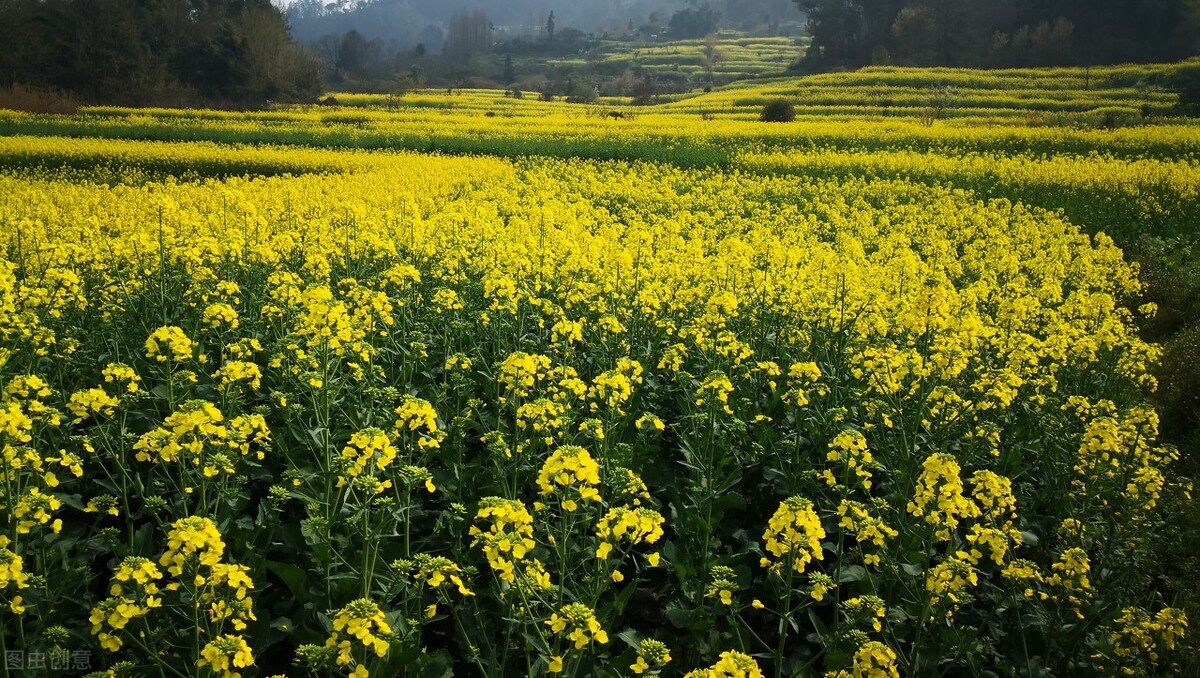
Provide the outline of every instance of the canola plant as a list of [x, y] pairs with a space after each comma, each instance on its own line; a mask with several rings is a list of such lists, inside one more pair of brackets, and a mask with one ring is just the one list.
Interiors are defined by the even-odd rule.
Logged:
[[[538, 157], [500, 158], [188, 143], [15, 137], [0, 144], [11, 169], [0, 175], [0, 441], [3, 445], [0, 540], [0, 640], [5, 651], [88, 654], [90, 675], [484, 675], [891, 676], [973, 671], [1151, 673], [1173, 670], [1188, 618], [1158, 594], [1147, 570], [1164, 501], [1190, 491], [1172, 472], [1175, 450], [1157, 443], [1157, 414], [1146, 404], [1160, 350], [1138, 338], [1137, 272], [1107, 236], [1085, 234], [1060, 213], [888, 174], [869, 179], [793, 169], [861, 161], [855, 154], [749, 153], [738, 167], [691, 169], [656, 163]], [[967, 169], [1005, 181], [1021, 171], [1086, 188], [1085, 174], [1115, 192], [1130, 190], [1104, 159], [990, 161], [980, 156]], [[1143, 165], [1173, 195], [1194, 196], [1189, 160], [1159, 170]], [[949, 173], [917, 152], [872, 159]]]

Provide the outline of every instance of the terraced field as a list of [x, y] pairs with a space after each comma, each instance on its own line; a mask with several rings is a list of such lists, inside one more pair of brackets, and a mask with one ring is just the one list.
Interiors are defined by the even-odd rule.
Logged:
[[702, 96], [688, 97], [664, 107], [668, 110], [754, 120], [765, 101], [782, 96], [796, 102], [799, 116], [836, 117], [918, 117], [930, 104], [932, 89], [948, 89], [946, 117], [963, 123], [1063, 124], [1108, 118], [1119, 121], [1169, 114], [1178, 96], [1161, 88], [1162, 76], [1172, 71], [1174, 66], [1131, 65], [1106, 67], [976, 71], [965, 69], [871, 67], [850, 73], [835, 73], [761, 82], [741, 82]]
[[[710, 81], [706, 39], [679, 40], [642, 43], [616, 42], [602, 42], [599, 48], [601, 64], [608, 67], [640, 68], [653, 75], [666, 72], [682, 74], [699, 86], [715, 81], [720, 84], [750, 78], [781, 74], [802, 55], [807, 46], [807, 38], [775, 37], [749, 37], [742, 35], [719, 33], [713, 46], [715, 50]], [[564, 66], [581, 66], [589, 64], [587, 59], [551, 59], [550, 64]]]

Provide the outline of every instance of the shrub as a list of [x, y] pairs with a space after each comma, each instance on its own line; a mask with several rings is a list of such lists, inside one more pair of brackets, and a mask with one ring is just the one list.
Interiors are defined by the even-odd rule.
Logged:
[[7, 109], [35, 113], [73, 114], [78, 110], [80, 103], [72, 94], [56, 89], [30, 87], [20, 84], [15, 84], [9, 87], [0, 88], [0, 109]]
[[765, 104], [762, 109], [760, 115], [760, 120], [764, 122], [791, 122], [795, 120], [796, 114], [794, 105], [787, 99], [780, 98], [771, 101]]

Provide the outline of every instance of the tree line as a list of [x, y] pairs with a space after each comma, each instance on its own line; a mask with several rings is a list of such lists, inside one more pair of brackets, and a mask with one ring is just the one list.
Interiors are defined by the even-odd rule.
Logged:
[[1129, 62], [1162, 62], [1179, 60], [1200, 51], [1200, 0], [794, 0], [807, 14], [812, 43], [801, 65], [806, 71], [858, 67], [871, 64], [892, 64], [932, 66], [996, 67], [1083, 65]]
[[322, 89], [320, 61], [293, 43], [280, 12], [269, 0], [0, 0], [0, 87], [25, 86], [60, 89], [86, 102], [137, 105], [195, 105], [258, 106], [270, 101], [311, 100]]

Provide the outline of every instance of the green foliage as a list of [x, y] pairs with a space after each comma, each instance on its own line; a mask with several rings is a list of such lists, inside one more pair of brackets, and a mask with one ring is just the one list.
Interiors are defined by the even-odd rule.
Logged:
[[1196, 53], [1194, 37], [1200, 30], [1200, 14], [1190, 0], [1102, 0], [1095, 2], [1000, 3], [984, 0], [794, 0], [808, 15], [808, 25], [813, 41], [804, 65], [811, 70], [866, 66], [881, 48], [901, 63], [922, 65], [1007, 67], [1014, 66], [1116, 63], [1135, 61], [1171, 61]]
[[707, 1], [699, 7], [681, 9], [673, 14], [668, 23], [670, 35], [674, 38], [700, 38], [715, 31], [720, 18], [720, 13], [713, 9]]
[[269, 101], [308, 101], [321, 92], [319, 62], [292, 43], [279, 11], [267, 0], [215, 0], [193, 3], [132, 3], [121, 0], [19, 0], [0, 4], [0, 37], [6, 49], [0, 59], [0, 86], [20, 82], [33, 86], [58, 88], [91, 103], [259, 106]]
[[790, 100], [780, 98], [771, 101], [763, 105], [759, 118], [761, 122], [791, 122], [795, 120], [796, 116], [795, 107]]
[[1172, 74], [1167, 77], [1166, 84], [1168, 88], [1177, 92], [1179, 96], [1179, 109], [1187, 115], [1200, 116], [1200, 60], [1192, 60], [1179, 65]]

